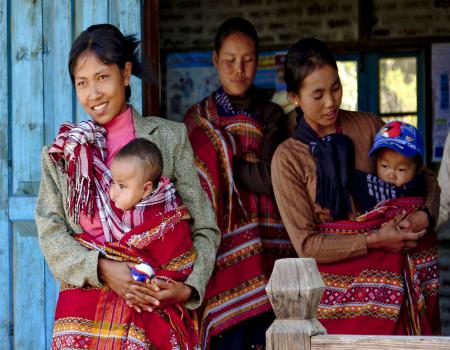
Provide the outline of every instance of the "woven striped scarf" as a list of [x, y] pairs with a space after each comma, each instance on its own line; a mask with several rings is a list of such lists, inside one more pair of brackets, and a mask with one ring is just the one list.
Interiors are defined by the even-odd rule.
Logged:
[[132, 227], [139, 225], [143, 222], [145, 210], [151, 206], [157, 204], [165, 203], [166, 210], [174, 209], [176, 205], [175, 188], [168, 178], [162, 177], [156, 190], [136, 205], [133, 209], [123, 212], [115, 207], [109, 197], [109, 190], [111, 182], [111, 172], [105, 164], [107, 159], [106, 140], [106, 131], [103, 127], [92, 121], [84, 121], [78, 124], [66, 123], [61, 125], [57, 136], [49, 151], [50, 158], [60, 167], [61, 171], [67, 175], [67, 181], [68, 195], [66, 201], [66, 206], [75, 223], [79, 223], [79, 215], [82, 214], [93, 218], [96, 211], [99, 215], [106, 241], [120, 240]]

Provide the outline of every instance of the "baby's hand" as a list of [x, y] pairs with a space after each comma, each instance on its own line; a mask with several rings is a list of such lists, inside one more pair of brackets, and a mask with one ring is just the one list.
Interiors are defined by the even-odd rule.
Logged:
[[150, 281], [155, 277], [155, 273], [153, 269], [149, 264], [145, 263], [141, 263], [136, 265], [131, 269], [131, 274], [135, 281], [142, 282]]
[[[140, 283], [143, 289], [147, 289], [149, 288], [154, 291], [152, 292], [156, 292], [160, 289], [154, 285], [155, 278], [155, 274], [153, 268], [149, 264], [145, 263], [139, 263], [141, 264], [134, 265], [131, 270], [131, 274], [134, 280]], [[134, 307], [135, 311], [140, 312], [143, 310], [151, 312], [154, 309], [149, 305], [145, 305], [142, 299], [138, 297], [134, 294], [129, 291], [125, 296], [126, 302], [129, 307]], [[153, 301], [153, 305], [157, 306], [159, 304], [156, 299]]]

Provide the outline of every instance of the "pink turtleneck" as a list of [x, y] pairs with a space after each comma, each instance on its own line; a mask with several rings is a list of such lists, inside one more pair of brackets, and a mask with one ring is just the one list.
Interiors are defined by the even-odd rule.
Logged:
[[[132, 108], [128, 107], [126, 111], [114, 118], [103, 126], [106, 130], [106, 139], [107, 157], [106, 164], [109, 168], [112, 160], [114, 157], [123, 146], [132, 140], [136, 138], [133, 122]], [[85, 232], [89, 234], [94, 238], [102, 242], [106, 240], [103, 231], [100, 219], [97, 211], [93, 218], [92, 223], [90, 218], [81, 214], [79, 219], [81, 226]]]

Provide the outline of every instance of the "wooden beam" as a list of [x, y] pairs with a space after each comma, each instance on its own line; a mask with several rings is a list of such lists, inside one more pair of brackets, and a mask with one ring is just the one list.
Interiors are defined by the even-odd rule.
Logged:
[[372, 0], [358, 0], [358, 10], [359, 14], [358, 25], [358, 48], [359, 52], [365, 52], [365, 48], [366, 44], [370, 41], [372, 29], [374, 24], [375, 24], [375, 20], [373, 14], [373, 7]]
[[375, 336], [353, 335], [319, 335], [311, 337], [311, 350], [345, 350], [349, 349], [370, 350], [388, 349], [393, 350], [446, 350], [450, 349], [450, 337], [424, 336]]
[[347, 335], [326, 335], [326, 331], [316, 318], [316, 311], [323, 291], [324, 285], [314, 259], [308, 258], [290, 258], [288, 259], [280, 259], [275, 262], [273, 272], [267, 285], [266, 290], [276, 316], [275, 320], [266, 332], [266, 349], [271, 350], [376, 350], [382, 349], [405, 350], [450, 350], [450, 337], [425, 336]]
[[143, 80], [143, 116], [160, 116], [160, 44], [159, 21], [159, 0], [144, 0], [143, 7], [143, 61], [148, 67], [149, 72], [148, 73], [149, 77], [148, 81]]

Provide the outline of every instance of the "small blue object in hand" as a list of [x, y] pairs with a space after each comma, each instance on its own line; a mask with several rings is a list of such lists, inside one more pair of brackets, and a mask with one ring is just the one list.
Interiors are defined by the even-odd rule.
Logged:
[[155, 277], [155, 274], [153, 268], [149, 265], [145, 263], [140, 263], [142, 264], [135, 265], [131, 270], [132, 277], [137, 281], [141, 282], [145, 282], [148, 278], [150, 280]]

